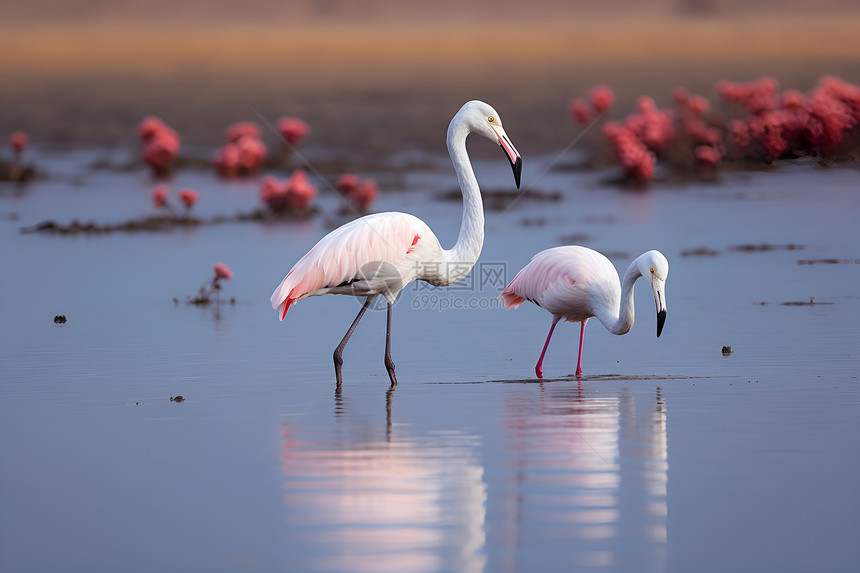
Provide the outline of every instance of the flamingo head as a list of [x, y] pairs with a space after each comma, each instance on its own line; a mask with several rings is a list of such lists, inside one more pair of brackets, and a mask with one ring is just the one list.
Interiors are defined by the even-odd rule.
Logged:
[[478, 100], [473, 100], [465, 104], [454, 118], [449, 129], [449, 138], [452, 129], [456, 129], [455, 125], [459, 126], [462, 122], [456, 121], [460, 118], [469, 131], [479, 134], [496, 143], [502, 148], [511, 164], [517, 188], [520, 187], [522, 168], [522, 159], [519, 153], [507, 135], [502, 125], [501, 119], [497, 111], [490, 105]]
[[639, 271], [642, 275], [650, 280], [650, 284], [654, 293], [657, 315], [657, 338], [661, 335], [665, 321], [667, 312], [665, 293], [665, 283], [668, 275], [669, 267], [666, 257], [660, 251], [652, 250], [640, 256], [638, 260]]

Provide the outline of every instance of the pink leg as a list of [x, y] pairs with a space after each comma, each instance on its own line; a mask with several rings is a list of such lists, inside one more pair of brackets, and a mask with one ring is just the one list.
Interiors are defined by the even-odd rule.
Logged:
[[552, 324], [547, 337], [546, 341], [539, 359], [537, 363], [535, 368], [535, 372], [538, 378], [543, 378], [542, 364], [546, 351], [555, 327], [560, 318], [562, 317], [558, 316], [559, 317], [554, 316]]
[[580, 338], [578, 358], [576, 372], [577, 376], [582, 374], [581, 362], [584, 337], [585, 327], [588, 319], [586, 319], [581, 322], [581, 333]]

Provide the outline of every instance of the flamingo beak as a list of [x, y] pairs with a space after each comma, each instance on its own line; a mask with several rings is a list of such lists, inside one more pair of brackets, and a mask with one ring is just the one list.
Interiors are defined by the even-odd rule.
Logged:
[[655, 298], [657, 314], [657, 337], [659, 338], [662, 332], [667, 314], [664, 291], [661, 283], [655, 290]]
[[517, 188], [519, 189], [520, 187], [522, 168], [522, 158], [510, 140], [501, 126], [493, 125], [492, 128], [498, 137], [500, 147], [504, 150], [511, 164]]

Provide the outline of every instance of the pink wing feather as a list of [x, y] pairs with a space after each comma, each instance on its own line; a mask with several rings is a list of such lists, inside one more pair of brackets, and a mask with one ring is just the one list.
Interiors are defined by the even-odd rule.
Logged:
[[393, 212], [374, 214], [357, 219], [334, 230], [324, 237], [305, 255], [296, 263], [273, 293], [271, 300], [273, 308], [279, 309], [279, 318], [283, 320], [289, 307], [295, 302], [313, 294], [319, 289], [337, 286], [360, 276], [360, 270], [370, 263], [382, 261], [396, 265], [408, 259], [420, 238], [429, 232], [429, 228], [419, 219], [411, 215]]
[[500, 295], [505, 305], [506, 310], [517, 307], [527, 299], [542, 306], [549, 301], [544, 300], [550, 290], [557, 291], [552, 287], [569, 286], [582, 279], [587, 280], [595, 274], [592, 270], [603, 256], [588, 249], [576, 246], [564, 246], [545, 250], [538, 253], [531, 260], [516, 276]]

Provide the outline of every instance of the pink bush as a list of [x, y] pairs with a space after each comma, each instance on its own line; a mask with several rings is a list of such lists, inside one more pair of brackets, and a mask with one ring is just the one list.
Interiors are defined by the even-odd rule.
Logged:
[[262, 141], [253, 137], [247, 135], [241, 137], [236, 143], [239, 153], [239, 168], [248, 174], [254, 173], [261, 167], [265, 160], [267, 155], [267, 151], [265, 146]]
[[277, 123], [277, 129], [283, 139], [290, 145], [295, 146], [311, 132], [310, 126], [304, 121], [298, 118], [292, 117], [283, 117]]
[[215, 274], [215, 280], [230, 280], [233, 278], [233, 274], [230, 268], [225, 264], [221, 262], [217, 262], [213, 267]]
[[716, 165], [720, 159], [720, 152], [714, 147], [706, 145], [700, 145], [694, 148], [694, 153], [697, 160], [700, 164], [711, 166], [716, 166]]
[[199, 192], [189, 189], [185, 189], [179, 192], [179, 196], [182, 202], [185, 204], [186, 208], [190, 210], [191, 208], [199, 198]]
[[9, 138], [9, 142], [16, 156], [21, 154], [25, 150], [28, 145], [29, 141], [28, 135], [22, 131], [16, 131], [11, 134]]
[[290, 178], [281, 182], [272, 177], [266, 177], [262, 183], [260, 195], [261, 200], [274, 212], [302, 212], [308, 209], [317, 192], [315, 187], [307, 181], [307, 176], [303, 170], [298, 169], [293, 172]]
[[167, 205], [168, 189], [166, 185], [160, 185], [155, 187], [152, 193], [152, 197], [153, 203], [156, 209], [164, 208]]
[[142, 153], [142, 158], [152, 170], [156, 176], [166, 175], [171, 169], [180, 147], [180, 139], [178, 133], [169, 127], [157, 117], [148, 116], [139, 123], [137, 133], [144, 146]]
[[654, 100], [646, 96], [642, 96], [637, 101], [638, 114], [629, 115], [625, 122], [625, 126], [632, 132], [650, 149], [654, 151], [662, 151], [674, 136], [673, 118], [670, 112], [663, 110], [658, 110]]
[[587, 103], [581, 98], [572, 99], [569, 105], [569, 112], [572, 119], [579, 124], [583, 124], [588, 122], [590, 118], [590, 115]]
[[603, 131], [616, 157], [622, 165], [626, 176], [638, 181], [643, 182], [652, 179], [654, 174], [655, 157], [629, 127], [613, 122], [606, 122]]
[[235, 177], [239, 171], [239, 162], [240, 152], [238, 146], [229, 142], [217, 151], [213, 160], [213, 164], [221, 177]]
[[256, 139], [260, 139], [261, 135], [259, 126], [255, 123], [248, 121], [240, 121], [229, 126], [226, 131], [226, 138], [227, 142], [234, 143], [243, 137], [247, 136]]
[[588, 95], [593, 107], [598, 115], [604, 113], [613, 103], [615, 98], [612, 90], [608, 86], [602, 85], [596, 85], [590, 90]]
[[356, 175], [347, 173], [339, 176], [336, 183], [338, 191], [343, 195], [350, 195], [358, 186], [360, 182], [360, 178]]
[[371, 205], [376, 200], [378, 193], [377, 186], [374, 180], [370, 179], [366, 179], [359, 184], [352, 192], [349, 196], [356, 204], [359, 210], [363, 211], [367, 211]]
[[776, 107], [778, 100], [776, 93], [778, 86], [777, 81], [768, 76], [752, 82], [741, 83], [722, 81], [717, 84], [717, 91], [720, 96], [727, 101], [741, 105], [750, 112], [756, 114]]

